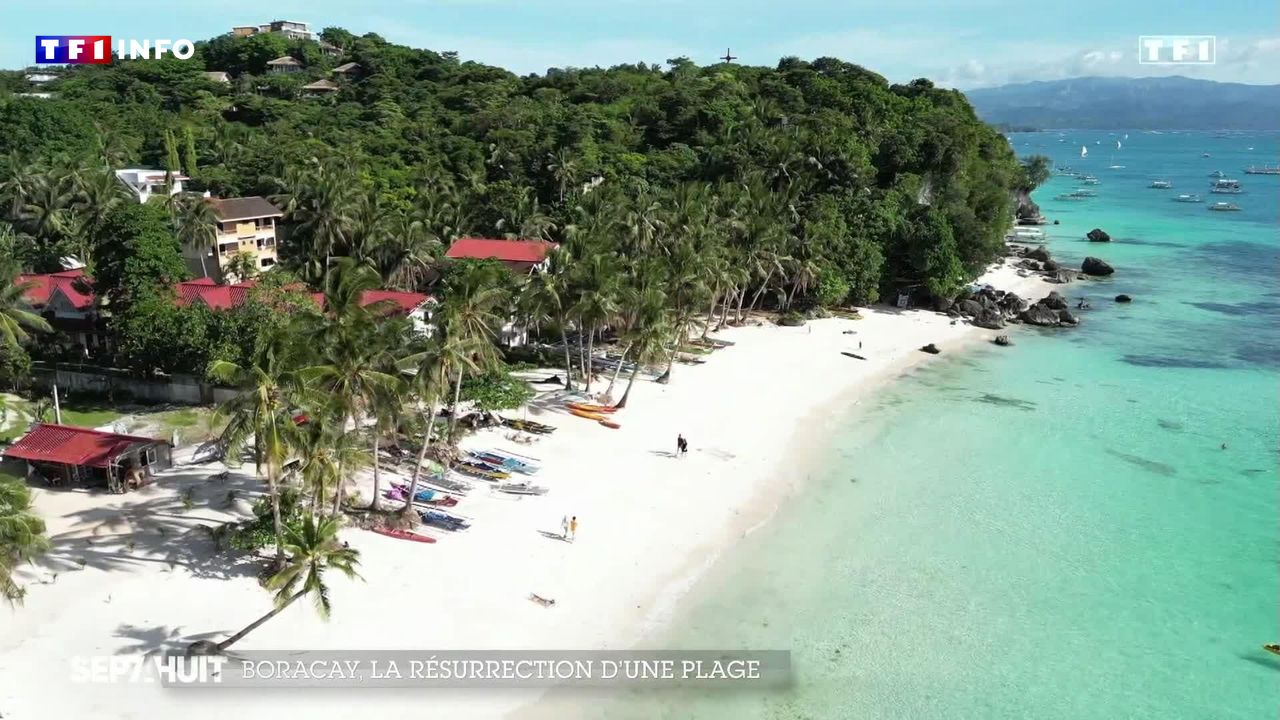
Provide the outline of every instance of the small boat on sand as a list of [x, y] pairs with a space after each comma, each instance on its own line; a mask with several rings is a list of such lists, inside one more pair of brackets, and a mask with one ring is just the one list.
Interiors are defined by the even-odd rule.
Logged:
[[867, 358], [857, 354], [850, 352], [846, 351], [842, 351], [841, 354], [848, 357], [861, 360], [866, 360]]
[[519, 483], [505, 483], [496, 487], [498, 491], [510, 494], [527, 495], [533, 495], [537, 496], [544, 495], [548, 492], [548, 488], [534, 485], [525, 482]]
[[568, 407], [569, 412], [575, 416], [597, 421], [605, 419], [602, 413], [585, 410], [573, 407]]
[[620, 429], [621, 425], [614, 421], [607, 419], [602, 419], [597, 422], [603, 426], [612, 429]]
[[601, 413], [610, 414], [616, 412], [616, 407], [595, 404], [572, 402], [567, 402], [566, 407], [592, 413]]

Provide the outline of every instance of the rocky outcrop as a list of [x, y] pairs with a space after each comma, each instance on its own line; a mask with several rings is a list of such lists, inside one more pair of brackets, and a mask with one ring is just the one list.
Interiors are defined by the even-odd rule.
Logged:
[[1025, 323], [1038, 326], [1050, 327], [1059, 325], [1060, 321], [1057, 311], [1042, 304], [1037, 303], [1033, 305], [1019, 315], [1019, 319]]
[[973, 325], [988, 329], [1002, 329], [1005, 325], [1005, 319], [1001, 312], [988, 308], [983, 308], [979, 313], [973, 316], [971, 321]]
[[1115, 296], [1115, 302], [1120, 303], [1129, 303], [1133, 300], [1129, 295], [1125, 294], [1122, 294]]
[[1078, 325], [1079, 321], [1068, 309], [1060, 309], [1057, 313], [1059, 322], [1064, 325], [1068, 325], [1073, 326]]
[[1026, 252], [1025, 257], [1043, 262], [1051, 259], [1049, 252], [1044, 246], [1037, 246], [1030, 249]]
[[1054, 310], [1065, 310], [1068, 306], [1067, 301], [1056, 291], [1052, 291], [1037, 303]]
[[1043, 262], [1042, 269], [1046, 272], [1052, 273], [1057, 272], [1060, 268], [1059, 264], [1055, 260], [1050, 259]]
[[1012, 343], [1008, 336], [1009, 335], [1000, 335], [996, 336], [993, 343], [999, 346], [1008, 346], [1012, 345]]
[[1099, 258], [1090, 256], [1085, 258], [1082, 264], [1082, 270], [1085, 274], [1093, 276], [1111, 276], [1114, 272], [1114, 268]]
[[926, 353], [935, 355], [941, 352], [939, 348], [934, 343], [930, 343], [920, 348], [921, 351]]
[[1111, 238], [1109, 234], [1099, 228], [1094, 228], [1085, 235], [1090, 242], [1110, 242]]

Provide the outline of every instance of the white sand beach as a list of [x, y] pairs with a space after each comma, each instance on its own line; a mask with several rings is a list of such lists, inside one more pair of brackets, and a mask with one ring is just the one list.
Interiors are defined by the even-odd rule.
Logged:
[[[543, 468], [531, 481], [551, 488], [543, 497], [504, 495], [479, 486], [454, 509], [474, 525], [460, 534], [431, 531], [440, 541], [430, 546], [347, 528], [342, 537], [361, 552], [361, 581], [331, 578], [333, 618], [322, 623], [307, 603], [298, 603], [247, 637], [235, 649], [620, 649], [632, 646], [665, 620], [680, 595], [718, 555], [765, 519], [805, 482], [803, 457], [822, 442], [835, 412], [919, 363], [938, 361], [918, 348], [935, 342], [945, 355], [997, 335], [931, 311], [862, 310], [862, 319], [823, 319], [798, 328], [766, 326], [727, 329], [715, 336], [734, 343], [696, 366], [677, 365], [669, 386], [639, 380], [616, 431], [564, 413], [551, 398], [541, 398], [526, 416], [559, 429], [533, 445], [515, 445], [497, 430], [467, 437], [464, 446], [504, 448], [539, 458]], [[35, 508], [48, 522], [54, 549], [34, 572], [25, 606], [0, 609], [0, 715], [7, 720], [46, 718], [259, 718], [289, 716], [344, 719], [358, 713], [383, 718], [502, 717], [537, 699], [539, 691], [297, 691], [257, 693], [164, 689], [155, 686], [71, 684], [70, 657], [179, 650], [194, 639], [225, 637], [270, 608], [250, 565], [210, 556], [212, 544], [202, 527], [244, 514], [248, 500], [227, 501], [228, 490], [242, 487], [245, 498], [260, 490], [248, 467], [234, 471], [225, 484], [208, 480], [222, 465], [178, 465], [153, 486], [125, 496], [40, 489]], [[1058, 287], [1004, 265], [981, 280], [1033, 300]], [[580, 525], [574, 543], [554, 538], [564, 515], [577, 515]], [[691, 443], [687, 457], [672, 457], [678, 432]], [[529, 601], [530, 592], [557, 600], [552, 608]]]

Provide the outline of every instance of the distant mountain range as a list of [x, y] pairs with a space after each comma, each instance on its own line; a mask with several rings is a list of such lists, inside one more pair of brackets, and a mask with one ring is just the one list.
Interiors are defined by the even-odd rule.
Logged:
[[967, 96], [981, 118], [993, 124], [1018, 128], [1137, 129], [1204, 131], [1272, 131], [1280, 129], [1280, 85], [1253, 85], [1220, 82], [1173, 76], [1140, 78], [1087, 77], [1063, 80], [1030, 82], [968, 91]]

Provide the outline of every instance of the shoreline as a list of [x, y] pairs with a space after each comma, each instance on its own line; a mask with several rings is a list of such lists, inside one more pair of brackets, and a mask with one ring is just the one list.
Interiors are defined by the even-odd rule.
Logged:
[[[334, 621], [322, 624], [308, 607], [292, 608], [245, 639], [242, 649], [339, 648], [388, 649], [619, 649], [632, 647], [666, 625], [686, 595], [741, 538], [767, 525], [783, 501], [803, 489], [819, 450], [829, 441], [835, 412], [929, 359], [918, 347], [936, 342], [948, 355], [995, 334], [935, 312], [871, 308], [858, 320], [827, 318], [802, 327], [741, 327], [717, 334], [737, 344], [710, 355], [703, 366], [677, 366], [669, 387], [639, 380], [628, 408], [617, 415], [624, 428], [615, 432], [560, 412], [530, 410], [528, 417], [560, 427], [536, 446], [515, 446], [490, 429], [465, 439], [465, 447], [505, 447], [542, 458], [543, 470], [529, 481], [552, 488], [548, 496], [513, 499], [478, 487], [455, 508], [475, 526], [425, 547], [350, 528], [342, 536], [362, 553], [364, 583], [332, 579]], [[173, 507], [182, 486], [199, 486], [216, 465], [174, 467], [156, 489], [126, 497], [39, 491], [36, 509], [49, 520], [57, 559], [66, 564], [77, 552], [122, 556], [80, 570], [64, 567], [50, 584], [34, 584], [26, 602], [0, 630], [0, 677], [12, 677], [12, 687], [0, 687], [0, 705], [8, 718], [96, 715], [108, 720], [138, 712], [180, 711], [193, 719], [223, 714], [242, 698], [226, 691], [197, 706], [181, 703], [181, 692], [156, 693], [125, 685], [66, 688], [65, 657], [75, 654], [111, 654], [171, 648], [200, 635], [234, 631], [269, 607], [267, 594], [249, 576], [231, 569], [213, 574], [200, 567], [210, 559], [187, 548], [179, 559], [169, 538], [141, 548], [97, 537], [111, 507], [134, 526], [144, 523], [133, 511], [166, 509], [202, 524], [232, 516], [243, 507], [216, 508], [211, 495], [183, 513]], [[535, 709], [547, 690], [499, 692], [453, 691], [432, 693], [433, 708], [492, 718]], [[266, 717], [284, 707], [326, 718], [336, 710], [323, 692], [260, 697], [247, 718]], [[1007, 259], [980, 280], [1033, 301], [1059, 287], [1036, 276], [1019, 277]], [[369, 693], [358, 698], [362, 706], [390, 717], [415, 717], [405, 695]], [[583, 524], [573, 544], [538, 535], [557, 531], [562, 515], [579, 515]], [[688, 436], [692, 449], [686, 458], [667, 457], [677, 431]], [[558, 599], [556, 608], [542, 608], [526, 600], [530, 592]], [[861, 337], [867, 361], [840, 356], [842, 348], [855, 350]], [[232, 481], [247, 489], [255, 484], [242, 467]]]

